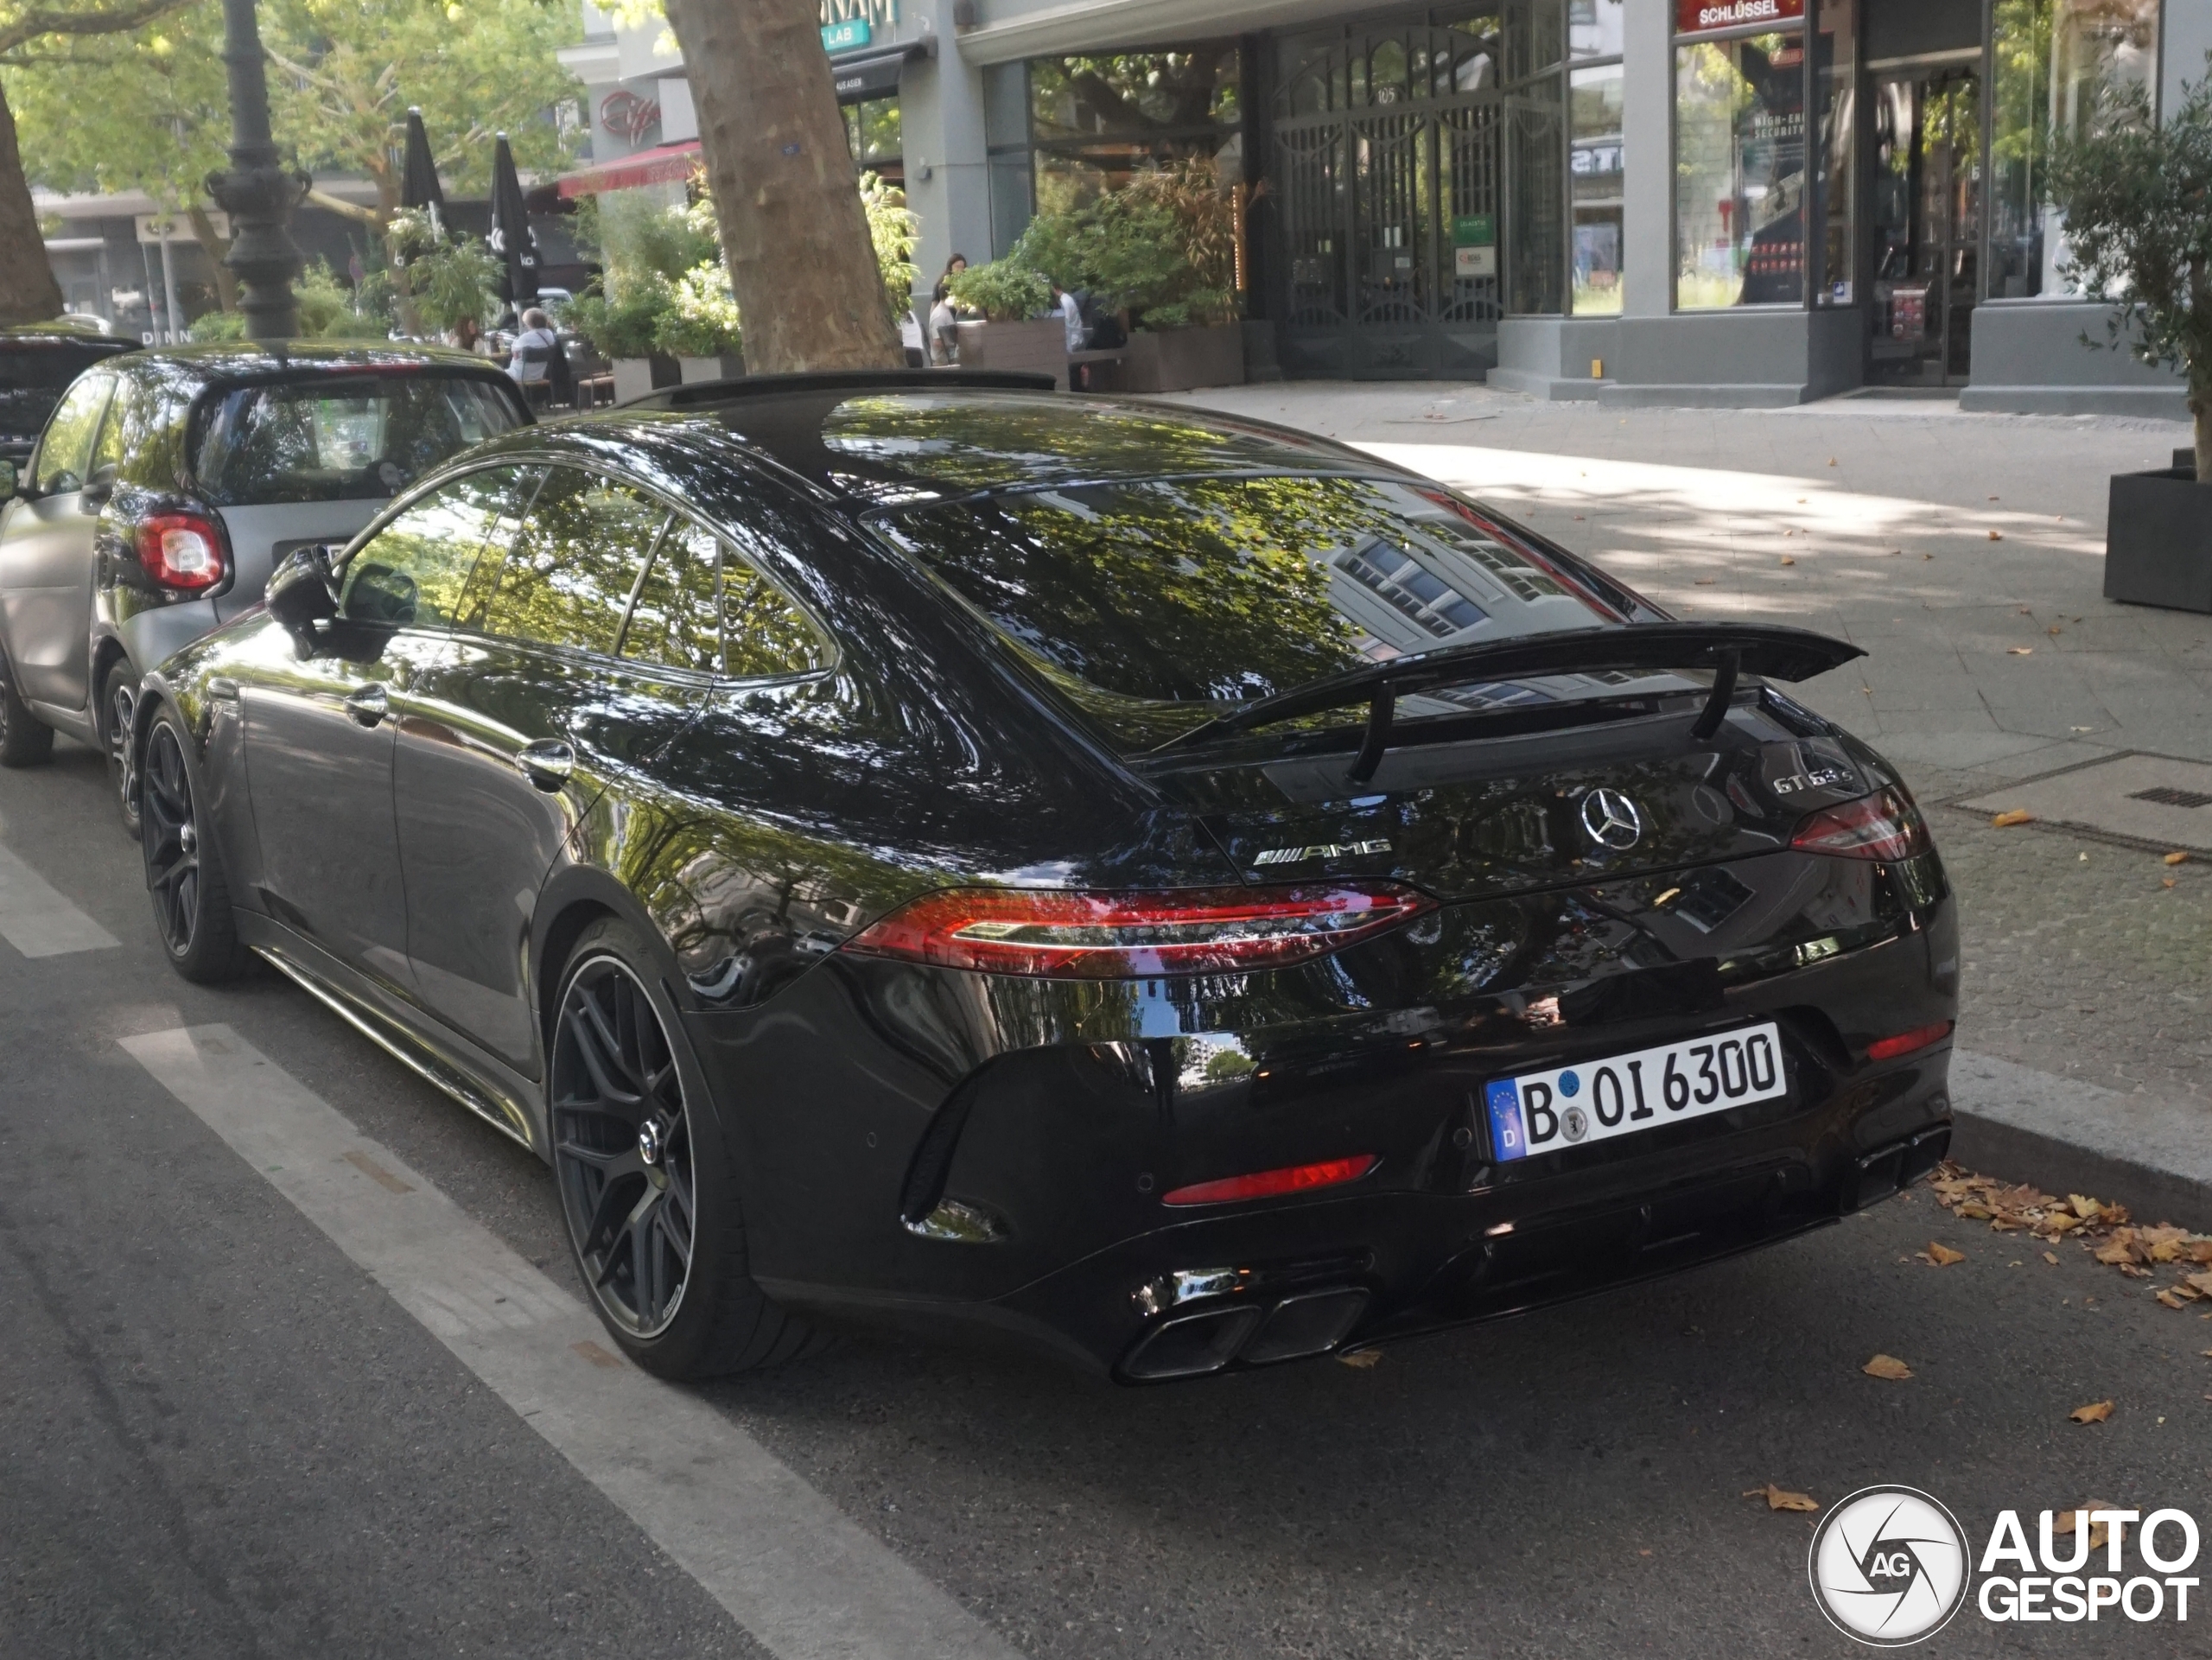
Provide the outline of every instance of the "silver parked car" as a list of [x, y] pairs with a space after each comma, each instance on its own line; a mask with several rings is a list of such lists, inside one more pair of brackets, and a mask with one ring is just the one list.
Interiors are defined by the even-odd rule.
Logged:
[[530, 411], [512, 381], [488, 361], [441, 349], [351, 342], [194, 346], [132, 353], [87, 370], [60, 400], [26, 468], [0, 464], [0, 766], [43, 761], [56, 730], [107, 749], [126, 824], [136, 831], [135, 788], [124, 741], [143, 672], [259, 600], [272, 566], [295, 547], [349, 541], [402, 488], [466, 448], [530, 422]]

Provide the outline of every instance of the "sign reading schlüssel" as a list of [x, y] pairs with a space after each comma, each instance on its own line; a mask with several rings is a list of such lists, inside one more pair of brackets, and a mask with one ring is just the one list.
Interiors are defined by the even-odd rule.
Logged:
[[1677, 32], [1693, 34], [1750, 25], [1781, 23], [1802, 18], [1805, 8], [1804, 0], [1677, 0]]

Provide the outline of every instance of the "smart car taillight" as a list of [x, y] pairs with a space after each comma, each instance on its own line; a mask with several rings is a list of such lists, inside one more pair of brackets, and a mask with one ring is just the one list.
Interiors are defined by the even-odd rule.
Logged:
[[1926, 825], [1910, 797], [1901, 788], [1896, 787], [1814, 813], [1800, 824], [1791, 842], [1796, 850], [1879, 862], [1901, 860], [1931, 851], [1933, 843]]
[[1289, 887], [1129, 892], [1014, 889], [957, 889], [924, 895], [879, 920], [848, 943], [846, 950], [950, 967], [1042, 977], [1119, 978], [1272, 969], [1302, 962], [1374, 937], [1433, 906], [1427, 896], [1394, 883], [1350, 881]]
[[154, 514], [138, 524], [136, 547], [142, 565], [153, 581], [166, 588], [188, 592], [200, 592], [216, 587], [227, 574], [223, 540], [219, 529], [207, 517], [188, 513]]

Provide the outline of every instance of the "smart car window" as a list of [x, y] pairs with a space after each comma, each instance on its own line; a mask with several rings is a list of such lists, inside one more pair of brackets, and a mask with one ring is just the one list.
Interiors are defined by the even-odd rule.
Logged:
[[616, 652], [629, 601], [670, 511], [646, 493], [624, 482], [571, 467], [554, 467], [534, 499], [499, 572], [482, 626], [486, 633], [608, 655]]
[[534, 469], [500, 467], [467, 474], [412, 504], [354, 552], [347, 563], [340, 599], [340, 613], [349, 620], [395, 626], [442, 627], [454, 620], [480, 553], [518, 497], [534, 479]]
[[238, 506], [385, 498], [393, 495], [462, 449], [522, 424], [521, 408], [503, 387], [482, 377], [413, 373], [329, 374], [245, 388], [227, 393], [202, 420], [195, 464], [201, 488], [217, 506]]
[[89, 367], [115, 353], [113, 347], [93, 348], [42, 340], [35, 342], [20, 341], [0, 344], [0, 435], [13, 438], [35, 438], [56, 408], [67, 388]]
[[37, 454], [33, 479], [35, 493], [42, 495], [72, 492], [82, 488], [92, 448], [115, 378], [110, 373], [88, 373], [66, 392], [46, 428]]

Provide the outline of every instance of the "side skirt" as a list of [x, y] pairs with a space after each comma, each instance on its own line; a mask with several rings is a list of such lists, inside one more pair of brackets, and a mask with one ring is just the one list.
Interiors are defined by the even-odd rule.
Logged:
[[[261, 937], [248, 941], [256, 954], [413, 1072], [480, 1117], [542, 1159], [548, 1155], [537, 1132], [537, 1120], [520, 1091], [493, 1084], [478, 1067], [467, 1065], [307, 963], [302, 951], [272, 936], [284, 931], [257, 917], [245, 931]], [[248, 923], [247, 913], [240, 913], [240, 923]]]

